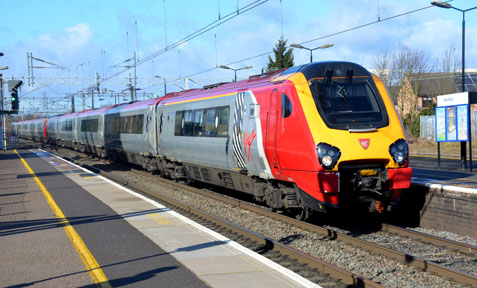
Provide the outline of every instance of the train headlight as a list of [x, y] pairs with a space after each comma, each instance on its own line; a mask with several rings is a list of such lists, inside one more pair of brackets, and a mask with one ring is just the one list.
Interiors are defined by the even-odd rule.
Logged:
[[319, 143], [317, 146], [317, 151], [319, 162], [322, 167], [326, 169], [333, 169], [338, 161], [341, 155], [341, 151], [338, 148], [325, 143]]
[[402, 165], [407, 161], [409, 152], [408, 151], [408, 146], [407, 142], [403, 139], [400, 139], [390, 145], [389, 150], [390, 155], [392, 156], [394, 160], [398, 165]]

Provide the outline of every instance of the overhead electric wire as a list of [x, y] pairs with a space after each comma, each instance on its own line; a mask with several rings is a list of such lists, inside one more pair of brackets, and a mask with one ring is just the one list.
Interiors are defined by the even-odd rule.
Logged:
[[[323, 39], [341, 34], [369, 26], [375, 24], [379, 23], [410, 14], [434, 7], [431, 5], [429, 6], [417, 9], [396, 15], [374, 21], [354, 27], [340, 31], [316, 38], [299, 43], [297, 44], [303, 44]], [[227, 66], [250, 60], [264, 56], [273, 53], [273, 51], [269, 51], [253, 56], [225, 64]], [[197, 72], [183, 77], [186, 78], [198, 75], [209, 72], [218, 68], [216, 67]], [[290, 48], [291, 46], [287, 47]]]
[[45, 84], [45, 85], [34, 88], [34, 89], [27, 92], [21, 95], [21, 97], [24, 97], [38, 90], [48, 86], [49, 85], [51, 84]]
[[[125, 29], [122, 29], [118, 36], [114, 39], [110, 41], [108, 41], [108, 46], [107, 46], [101, 50], [108, 51], [110, 47], [117, 46], [117, 44], [116, 44], [123, 36], [124, 31], [127, 32], [133, 29], [134, 21], [136, 21], [144, 19], [144, 17], [151, 13], [152, 13], [153, 9], [152, 8], [161, 0], [153, 0], [149, 6], [140, 13], [140, 18], [136, 19], [133, 21], [129, 22]], [[88, 63], [88, 62], [92, 62], [102, 54], [95, 54], [95, 56], [84, 62], [75, 66], [76, 68]]]
[[150, 55], [145, 57], [140, 61], [137, 62], [136, 66], [140, 65], [172, 49], [205, 33], [218, 26], [223, 24], [244, 13], [248, 11], [269, 1], [270, 0], [258, 0], [244, 6], [236, 11], [232, 12], [221, 18], [214, 21], [192, 33], [187, 36], [164, 48]]
[[[216, 27], [225, 23], [239, 15], [244, 13], [252, 9], [269, 1], [270, 0], [257, 0], [238, 9], [214, 21], [170, 45], [145, 57], [136, 63], [136, 66], [140, 65], [170, 50], [207, 32]], [[433, 7], [432, 5], [399, 14], [367, 23], [354, 27], [312, 39], [299, 43], [300, 44], [304, 44], [338, 35], [376, 24], [414, 13]], [[226, 66], [231, 65], [265, 56], [274, 52], [270, 51], [225, 64]], [[129, 70], [132, 66], [129, 67], [99, 81], [100, 84], [115, 77]], [[185, 76], [179, 79], [188, 78], [215, 70], [218, 67], [214, 67]], [[90, 87], [71, 94], [74, 95], [83, 92], [83, 91], [92, 88]], [[43, 86], [28, 92], [27, 95], [33, 92], [47, 85]], [[159, 1], [155, 1], [150, 7], [154, 6]]]
[[417, 12], [434, 7], [435, 6], [431, 5], [429, 6], [417, 9], [403, 13], [374, 21], [361, 25], [351, 28], [337, 32], [313, 39], [305, 41], [306, 42], [298, 43], [299, 44], [304, 44], [315, 41], [324, 39], [330, 37], [334, 36], [348, 32], [358, 29], [362, 28], [375, 24], [389, 20], [403, 16]]
[[[216, 27], [221, 25], [246, 12], [265, 3], [270, 0], [257, 0], [240, 8], [236, 11], [230, 13], [225, 16], [210, 23], [194, 32], [170, 45], [145, 57], [140, 61], [136, 62], [136, 67], [142, 64], [151, 60], [160, 55], [165, 53], [170, 50], [207, 32]], [[99, 81], [101, 83], [108, 80], [129, 70], [132, 66], [129, 67], [118, 72]]]

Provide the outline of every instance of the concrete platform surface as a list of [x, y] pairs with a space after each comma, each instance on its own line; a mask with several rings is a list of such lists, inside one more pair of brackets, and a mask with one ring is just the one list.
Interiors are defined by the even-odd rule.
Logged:
[[[40, 150], [33, 150], [20, 153], [42, 181], [77, 231], [103, 270], [111, 286], [164, 287], [317, 287], [317, 285], [228, 239], [188, 219], [149, 199], [88, 171]], [[0, 210], [0, 232], [8, 238], [0, 237], [0, 246], [16, 264], [14, 270], [4, 261], [0, 261], [0, 279], [7, 277], [12, 285], [44, 281], [40, 286], [87, 286], [93, 283], [65, 233], [46, 203], [38, 189], [15, 153], [0, 153], [0, 179], [13, 188], [9, 189], [2, 184], [0, 188], [0, 207], [7, 210]], [[36, 256], [36, 267], [26, 265], [24, 269], [18, 268], [28, 261], [28, 253], [16, 252], [25, 249], [25, 245], [35, 252], [40, 248], [43, 252]], [[55, 227], [37, 228], [38, 224], [32, 229], [18, 229], [30, 221], [43, 221], [47, 218], [56, 223]], [[56, 265], [68, 270], [60, 273], [41, 273], [33, 278], [30, 271], [55, 270]], [[52, 285], [47, 281], [62, 280], [68, 285]], [[49, 234], [33, 236], [32, 232]], [[34, 216], [40, 208], [42, 215]], [[13, 237], [30, 239], [28, 242]], [[40, 241], [45, 247], [37, 246]], [[14, 224], [4, 224], [13, 220]]]

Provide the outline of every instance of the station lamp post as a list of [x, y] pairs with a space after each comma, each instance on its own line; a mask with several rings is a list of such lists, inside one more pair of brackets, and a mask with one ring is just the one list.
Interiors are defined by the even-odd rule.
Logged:
[[308, 48], [303, 46], [299, 44], [292, 43], [290, 46], [296, 48], [301, 49], [305, 49], [310, 51], [310, 63], [314, 62], [313, 61], [313, 55], [312, 57], [313, 50], [321, 49], [325, 49], [334, 46], [334, 44], [332, 43], [325, 44], [315, 48]]
[[[471, 10], [477, 9], [477, 6], [475, 7], [464, 10], [454, 7], [450, 4], [442, 1], [435, 0], [430, 3], [437, 7], [448, 9], [453, 9], [462, 12], [462, 17], [463, 15], [462, 22], [462, 67], [461, 92], [466, 92], [465, 83], [465, 13]], [[461, 160], [463, 168], [466, 169], [466, 142], [461, 142]], [[472, 145], [470, 140], [469, 146], [470, 145], [469, 151], [471, 170], [472, 172]], [[470, 104], [469, 106], [469, 123], [470, 125], [471, 119], [471, 115]], [[469, 129], [471, 126], [469, 125]]]
[[237, 71], [242, 70], [253, 68], [253, 66], [247, 66], [236, 69], [230, 67], [226, 65], [220, 65], [219, 68], [231, 70], [233, 70], [235, 74], [234, 81], [235, 83], [237, 80]]
[[[4, 84], [3, 77], [3, 76], [0, 72], [0, 94], [2, 117], [2, 132], [1, 130], [3, 142], [2, 145], [4, 150], [8, 149], [7, 148], [6, 137], [6, 117], [4, 109], [4, 95], [3, 82]], [[2, 66], [4, 67], [0, 67], [0, 70], [4, 70], [8, 69], [8, 66]], [[0, 57], [5, 55], [3, 52], [0, 52]]]

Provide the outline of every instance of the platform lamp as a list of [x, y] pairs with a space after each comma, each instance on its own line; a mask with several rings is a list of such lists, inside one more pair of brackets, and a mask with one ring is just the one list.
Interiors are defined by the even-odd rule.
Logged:
[[167, 93], [167, 85], [166, 78], [156, 75], [154, 76], [153, 77], [153, 78], [162, 79], [163, 79], [164, 93], [164, 97]]
[[[453, 9], [462, 12], [462, 67], [461, 92], [466, 92], [465, 83], [465, 13], [471, 10], [477, 9], [477, 6], [475, 7], [464, 10], [454, 7], [450, 4], [442, 1], [435, 0], [431, 2], [431, 5], [442, 8], [449, 9]], [[461, 141], [461, 166], [465, 169], [467, 168], [466, 161], [466, 143]], [[471, 138], [470, 136], [469, 147], [470, 165], [471, 165], [470, 169], [472, 172], [472, 147]], [[469, 128], [470, 130], [471, 115], [470, 104], [468, 109], [469, 119]]]
[[235, 74], [234, 81], [235, 83], [237, 80], [237, 71], [242, 70], [253, 68], [253, 66], [247, 66], [236, 69], [230, 67], [226, 65], [220, 65], [219, 68], [231, 70], [233, 70]]
[[334, 46], [334, 44], [332, 43], [325, 44], [315, 48], [308, 48], [301, 45], [299, 44], [293, 43], [289, 46], [300, 49], [305, 49], [310, 51], [310, 63], [314, 62], [313, 61], [313, 55], [312, 57], [313, 50], [321, 49], [325, 49]]

